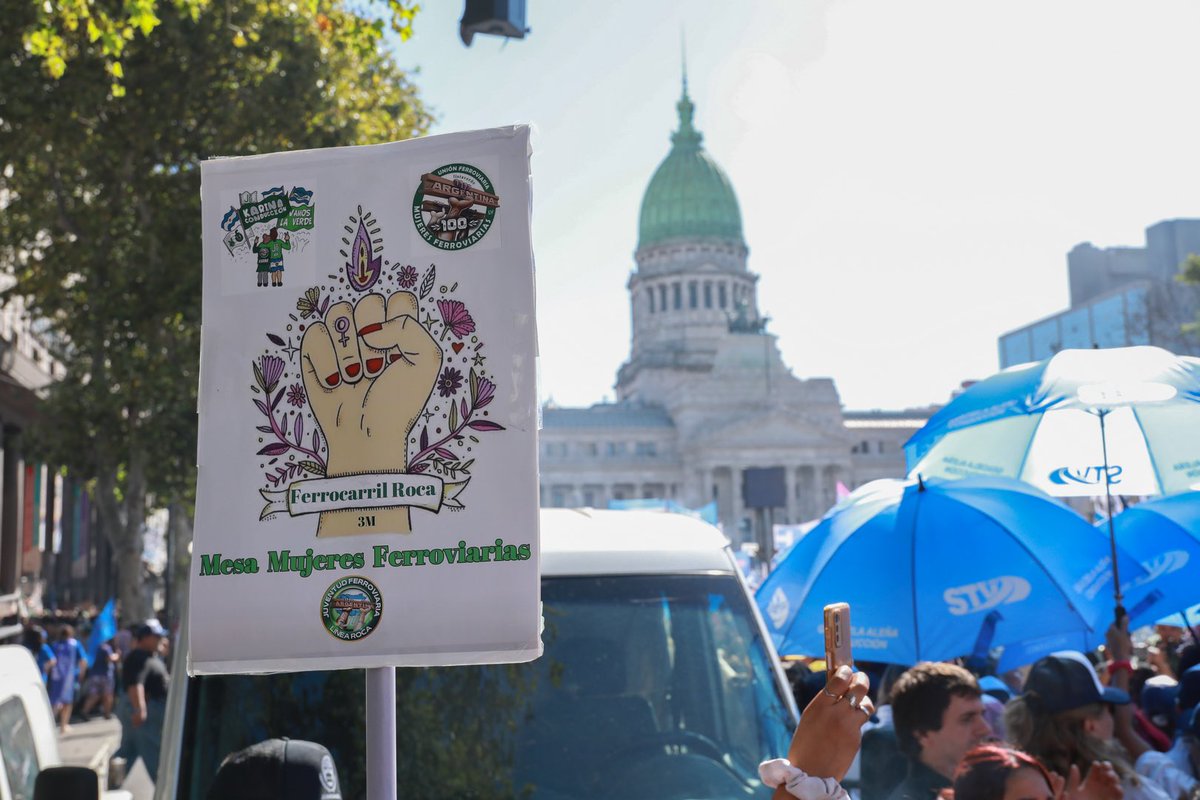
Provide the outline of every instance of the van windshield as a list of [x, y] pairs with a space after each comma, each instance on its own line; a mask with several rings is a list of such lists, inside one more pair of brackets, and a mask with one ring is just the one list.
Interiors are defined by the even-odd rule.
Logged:
[[[397, 670], [397, 751], [401, 798], [481, 797], [568, 800], [591, 798], [715, 798], [770, 797], [756, 776], [760, 760], [786, 754], [794, 722], [740, 584], [728, 575], [699, 575], [543, 578], [544, 656], [529, 664]], [[190, 682], [177, 797], [202, 800], [223, 756], [257, 741], [283, 736], [320, 742], [332, 751], [347, 799], [365, 796], [364, 673], [360, 670], [252, 676], [207, 676]]]

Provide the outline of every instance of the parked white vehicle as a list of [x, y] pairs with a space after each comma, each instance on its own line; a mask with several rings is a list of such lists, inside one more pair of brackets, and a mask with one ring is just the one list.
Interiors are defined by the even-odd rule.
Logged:
[[[772, 796], [757, 778], [758, 762], [785, 754], [798, 717], [794, 701], [762, 622], [722, 533], [688, 517], [655, 512], [553, 509], [540, 512], [544, 656], [530, 664], [397, 670], [397, 754], [400, 798], [484, 796], [568, 800], [592, 798], [721, 800]], [[262, 739], [283, 736], [320, 742], [333, 753], [346, 797], [363, 797], [365, 679], [361, 670], [186, 678], [184, 641], [177, 643], [156, 794], [157, 800], [202, 800], [223, 757]]]
[[[0, 761], [4, 762], [0, 774], [0, 800], [34, 800], [35, 783], [42, 772], [61, 765], [56, 734], [56, 725], [47, 693], [34, 658], [27, 648], [19, 645], [2, 645], [0, 649]], [[125, 800], [131, 796], [127, 792], [103, 792], [104, 800]], [[53, 800], [73, 800], [73, 796], [60, 794], [56, 791], [52, 794]]]

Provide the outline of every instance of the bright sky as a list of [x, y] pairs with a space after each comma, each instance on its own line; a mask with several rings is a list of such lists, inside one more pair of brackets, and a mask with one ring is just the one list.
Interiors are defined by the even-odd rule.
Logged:
[[999, 4], [949, 0], [529, 0], [526, 40], [478, 37], [469, 49], [457, 39], [462, 0], [426, 0], [413, 39], [396, 50], [401, 65], [421, 67], [417, 82], [439, 116], [435, 134], [525, 121], [535, 125], [533, 174], [542, 396], [564, 405], [586, 405], [614, 395], [615, 371], [629, 352], [628, 275], [633, 268], [640, 198], [668, 149], [680, 87], [680, 29], [686, 28], [690, 91], [707, 149], [729, 174], [739, 196], [752, 271], [760, 274], [759, 303], [790, 367], [798, 377], [832, 376], [848, 409], [899, 408], [945, 401], [963, 379], [986, 377], [998, 368], [997, 336], [1067, 307], [1066, 252], [1082, 240], [1101, 246], [1144, 244], [1144, 228], [1166, 218], [1200, 217], [1200, 111], [1196, 95], [1200, 3], [1190, 0], [1009, 0]]

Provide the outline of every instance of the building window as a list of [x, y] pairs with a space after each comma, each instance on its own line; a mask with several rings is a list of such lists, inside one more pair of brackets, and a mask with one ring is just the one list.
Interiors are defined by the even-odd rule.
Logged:
[[598, 445], [594, 442], [589, 442], [581, 444], [581, 450], [584, 456], [595, 457], [598, 455]]
[[703, 290], [704, 302], [704, 308], [709, 309], [713, 308], [712, 297], [712, 286], [711, 282], [705, 282]]
[[672, 284], [673, 294], [673, 308], [676, 310], [680, 310], [682, 306], [682, 290], [681, 283], [677, 282]]
[[551, 493], [551, 507], [560, 508], [567, 506], [567, 488], [557, 486], [552, 488]]
[[657, 455], [656, 443], [652, 441], [643, 441], [635, 443], [635, 456], [652, 457]]
[[566, 443], [558, 442], [549, 442], [545, 444], [544, 453], [547, 457], [564, 457], [567, 453], [567, 448]]
[[688, 282], [688, 292], [689, 308], [694, 309], [698, 308], [698, 287], [695, 281]]
[[877, 453], [881, 454], [885, 453], [885, 441], [877, 441]]
[[585, 489], [583, 492], [583, 505], [586, 507], [593, 508], [596, 506], [595, 493], [592, 489]]
[[653, 288], [647, 288], [647, 306], [649, 314], [654, 312], [654, 295]]
[[608, 442], [606, 446], [606, 455], [612, 457], [625, 455], [627, 451], [626, 442]]
[[723, 309], [727, 308], [727, 289], [726, 284], [723, 282], [718, 284], [718, 302], [719, 308]]

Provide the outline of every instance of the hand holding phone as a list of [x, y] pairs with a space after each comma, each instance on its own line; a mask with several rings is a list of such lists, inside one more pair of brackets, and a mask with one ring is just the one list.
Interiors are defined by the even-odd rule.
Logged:
[[826, 665], [827, 675], [831, 675], [842, 665], [854, 667], [851, 643], [850, 608], [848, 603], [840, 602], [824, 606], [824, 628]]

